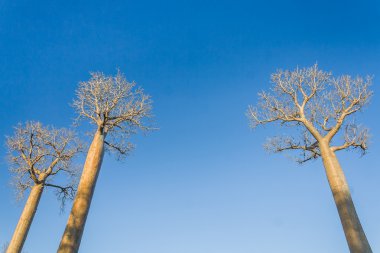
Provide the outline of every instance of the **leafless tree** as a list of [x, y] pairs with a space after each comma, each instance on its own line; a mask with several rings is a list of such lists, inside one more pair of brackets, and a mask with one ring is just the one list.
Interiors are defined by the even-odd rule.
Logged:
[[145, 131], [150, 130], [146, 123], [146, 119], [151, 117], [151, 102], [150, 97], [144, 94], [142, 88], [137, 88], [134, 82], [128, 82], [122, 73], [118, 72], [116, 76], [106, 76], [102, 73], [91, 73], [91, 77], [89, 81], [80, 83], [76, 93], [77, 97], [73, 105], [79, 114], [79, 118], [84, 118], [89, 120], [96, 128], [91, 145], [88, 151], [86, 160], [83, 171], [68, 222], [59, 247], [58, 252], [77, 252], [79, 248], [81, 239], [94, 191], [97, 179], [101, 166], [105, 147], [119, 156], [126, 156], [133, 146], [128, 141], [130, 136], [140, 130]]
[[372, 95], [370, 88], [372, 78], [353, 77], [345, 75], [336, 78], [330, 73], [319, 70], [316, 64], [313, 67], [291, 71], [285, 71], [279, 70], [271, 76], [273, 87], [269, 93], [263, 92], [259, 93], [260, 100], [257, 107], [249, 107], [248, 116], [252, 127], [277, 121], [282, 126], [291, 126], [291, 133], [302, 133], [295, 136], [276, 137], [269, 140], [265, 147], [271, 151], [276, 152], [291, 150], [299, 150], [301, 155], [296, 159], [301, 163], [320, 157], [322, 158], [328, 180], [340, 217], [350, 251], [354, 253], [365, 253], [372, 252], [356, 212], [344, 174], [334, 152], [349, 149], [358, 149], [363, 152], [367, 151], [368, 131], [353, 121], [347, 121], [350, 117], [367, 105]]
[[[44, 127], [40, 122], [28, 122], [24, 125], [19, 124], [15, 129], [13, 137], [7, 137], [7, 143], [9, 156], [10, 170], [13, 175], [13, 184], [16, 188], [20, 199], [26, 190], [30, 189], [30, 193], [12, 238], [7, 249], [7, 253], [21, 252], [25, 240], [39, 203], [40, 198], [45, 187], [51, 187], [55, 189], [58, 197], [63, 203], [68, 198], [73, 198], [75, 191], [75, 177], [76, 171], [71, 163], [72, 159], [80, 149], [81, 145], [73, 132], [65, 129], [56, 129], [52, 127]], [[61, 185], [62, 179], [58, 180], [57, 177], [62, 174], [66, 174], [70, 179], [67, 185]]]

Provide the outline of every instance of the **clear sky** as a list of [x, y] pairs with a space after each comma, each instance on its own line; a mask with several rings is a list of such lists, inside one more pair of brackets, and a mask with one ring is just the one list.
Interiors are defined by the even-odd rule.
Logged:
[[[370, 128], [372, 136], [369, 153], [363, 157], [356, 153], [340, 153], [339, 157], [346, 174], [359, 215], [374, 252], [380, 252], [380, 174], [378, 157], [380, 153], [378, 83], [380, 79], [380, 6], [378, 1], [196, 1], [173, 0], [149, 1], [0, 1], [0, 140], [4, 144], [6, 135], [12, 134], [12, 126], [27, 120], [36, 120], [59, 127], [69, 127], [76, 114], [70, 106], [78, 82], [88, 80], [90, 71], [100, 71], [115, 75], [117, 67], [131, 80], [135, 80], [154, 100], [155, 121], [160, 130], [134, 139], [137, 149], [122, 163], [109, 156], [105, 157], [82, 240], [81, 252], [176, 253], [245, 253], [259, 252], [324, 253], [349, 252], [336, 209], [320, 160], [300, 167], [283, 154], [268, 154], [261, 148], [267, 137], [281, 133], [278, 127], [266, 127], [251, 131], [245, 114], [248, 104], [256, 104], [258, 91], [269, 89], [269, 75], [278, 68], [291, 69], [318, 63], [321, 69], [330, 70], [335, 74], [375, 75], [374, 97], [370, 105], [360, 116], [360, 122]], [[70, 203], [61, 215], [53, 191], [45, 191], [24, 247], [27, 252], [50, 253], [56, 251], [67, 220]], [[0, 145], [0, 154], [0, 246], [10, 239], [25, 202], [15, 202], [13, 191], [9, 187], [10, 176], [5, 159], [5, 145]], [[83, 123], [83, 129], [92, 129]], [[77, 161], [83, 163], [83, 155]]]

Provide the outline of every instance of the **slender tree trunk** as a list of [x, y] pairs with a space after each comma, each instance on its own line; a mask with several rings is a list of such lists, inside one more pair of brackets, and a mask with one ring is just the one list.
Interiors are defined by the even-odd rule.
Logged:
[[78, 252], [87, 217], [94, 191], [97, 179], [101, 166], [104, 153], [104, 135], [102, 131], [98, 130], [95, 135], [88, 152], [82, 174], [69, 218], [57, 252], [66, 253]]
[[21, 252], [23, 246], [35, 214], [43, 191], [44, 186], [41, 182], [41, 184], [37, 184], [33, 186], [22, 213], [11, 240], [9, 244], [6, 253], [17, 253]]
[[344, 231], [349, 248], [351, 253], [372, 253], [372, 251], [362, 227], [354, 206], [346, 179], [338, 160], [335, 154], [327, 144], [321, 143], [320, 145], [323, 162], [330, 187], [335, 201], [340, 218]]

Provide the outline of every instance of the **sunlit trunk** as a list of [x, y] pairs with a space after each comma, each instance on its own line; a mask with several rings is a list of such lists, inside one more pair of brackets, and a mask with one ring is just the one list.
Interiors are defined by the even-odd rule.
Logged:
[[66, 227], [59, 246], [58, 252], [78, 252], [82, 236], [94, 191], [97, 179], [101, 166], [104, 153], [104, 134], [98, 130], [95, 135], [87, 155], [81, 178], [79, 183], [78, 188]]
[[35, 184], [31, 189], [31, 191], [24, 208], [12, 238], [7, 249], [6, 253], [17, 253], [21, 252], [23, 246], [35, 214], [44, 188], [43, 184]]
[[371, 253], [372, 251], [362, 227], [354, 206], [351, 196], [350, 191], [343, 172], [335, 154], [327, 144], [321, 143], [320, 148], [321, 148], [322, 158], [329, 184], [335, 201], [340, 218], [344, 231], [349, 248], [351, 253]]

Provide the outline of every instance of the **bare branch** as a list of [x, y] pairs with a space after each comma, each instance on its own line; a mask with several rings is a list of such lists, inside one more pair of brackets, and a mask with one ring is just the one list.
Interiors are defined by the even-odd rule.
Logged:
[[360, 77], [354, 79], [351, 77], [346, 75], [332, 80], [332, 86], [334, 87], [333, 94], [331, 101], [334, 109], [334, 116], [336, 123], [331, 129], [326, 136], [328, 140], [332, 139], [342, 126], [344, 124], [344, 120], [350, 115], [356, 112], [361, 110], [369, 101], [373, 94], [373, 92], [369, 89], [372, 83], [372, 78], [368, 76], [364, 79]]
[[270, 138], [264, 146], [267, 151], [277, 153], [285, 151], [301, 151], [300, 155], [294, 159], [300, 164], [310, 160], [318, 158], [321, 154], [320, 153], [318, 142], [307, 132], [304, 132], [303, 138], [301, 140], [297, 140], [291, 137], [280, 137]]
[[48, 183], [45, 183], [45, 187], [46, 186], [52, 187], [56, 189], [56, 194], [59, 200], [61, 200], [61, 210], [63, 210], [67, 199], [73, 200], [75, 196], [76, 190], [77, 189], [73, 186], [75, 185], [62, 186]]
[[[355, 78], [346, 75], [336, 78], [332, 77], [331, 73], [319, 70], [317, 64], [309, 68], [300, 69], [298, 68], [293, 71], [287, 71], [279, 70], [271, 76], [273, 86], [270, 92], [260, 92], [258, 106], [249, 106], [247, 114], [252, 128], [265, 124], [273, 122], [278, 122], [282, 125], [293, 126], [302, 126], [304, 131], [310, 135], [305, 140], [305, 135], [300, 138], [289, 137], [285, 138], [274, 138], [266, 145], [267, 149], [276, 152], [281, 152], [287, 150], [301, 150], [304, 155], [300, 162], [310, 160], [316, 158], [320, 155], [318, 144], [322, 140], [330, 143], [332, 139], [339, 131], [343, 127], [345, 127], [345, 144], [331, 148], [336, 151], [348, 148], [359, 148], [364, 151], [367, 149], [368, 132], [364, 131], [359, 131], [356, 125], [346, 125], [345, 121], [347, 117], [361, 110], [369, 101], [373, 92], [369, 89], [372, 82], [372, 77], [363, 78], [359, 77]], [[313, 142], [303, 143], [304, 141], [312, 138]]]
[[324, 89], [331, 74], [318, 70], [317, 64], [312, 67], [303, 69], [297, 69], [293, 71], [285, 71], [279, 70], [274, 74], [272, 74], [271, 80], [274, 85], [272, 89], [272, 95], [264, 92], [259, 93], [260, 100], [257, 107], [249, 106], [248, 115], [252, 127], [259, 125], [277, 121], [283, 124], [295, 122], [300, 123], [311, 132], [316, 139], [321, 139], [322, 137], [316, 128], [314, 117], [316, 113], [315, 106], [312, 106], [317, 100], [318, 93]]
[[118, 71], [117, 76], [106, 76], [102, 73], [91, 73], [91, 77], [89, 81], [80, 83], [77, 92], [77, 98], [73, 104], [80, 116], [88, 118], [104, 133], [107, 139], [113, 139], [106, 142], [110, 149], [122, 156], [126, 155], [133, 146], [129, 143], [124, 141], [130, 138], [130, 136], [138, 131], [147, 131], [153, 129], [147, 125], [146, 120], [151, 117], [151, 100], [149, 96], [145, 95], [141, 88], [136, 88], [135, 82], [128, 82], [124, 76]]
[[[8, 155], [10, 167], [13, 177], [14, 184], [21, 197], [25, 190], [36, 184], [46, 184], [47, 181], [52, 181], [54, 176], [60, 171], [64, 171], [70, 176], [76, 174], [71, 171], [72, 166], [71, 164], [72, 158], [81, 150], [81, 145], [73, 132], [65, 129], [56, 129], [52, 127], [43, 127], [41, 123], [37, 122], [28, 122], [24, 125], [19, 124], [15, 129], [15, 134], [11, 137], [7, 137]], [[68, 187], [74, 187], [73, 184]]]
[[355, 124], [350, 124], [345, 127], [344, 142], [345, 143], [339, 146], [335, 146], [331, 147], [333, 151], [337, 151], [352, 148], [361, 150], [362, 154], [365, 154], [368, 148], [368, 140], [369, 136], [368, 129], [359, 127]]
[[112, 143], [112, 142], [105, 141], [105, 145], [106, 144], [109, 151], [116, 150], [118, 155], [119, 155], [118, 158], [120, 159], [124, 157], [126, 155], [133, 149], [133, 145], [130, 143], [122, 143], [118, 142], [117, 144]]

